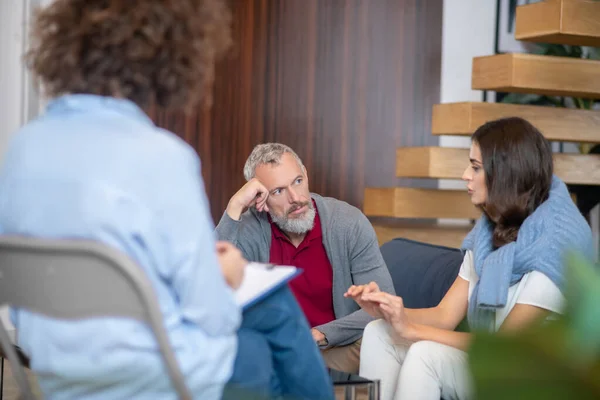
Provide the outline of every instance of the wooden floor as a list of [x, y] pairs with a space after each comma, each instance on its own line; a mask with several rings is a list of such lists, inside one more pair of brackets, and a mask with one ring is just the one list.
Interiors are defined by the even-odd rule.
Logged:
[[[2, 400], [19, 400], [19, 392], [17, 384], [12, 375], [12, 373], [7, 361], [5, 361], [4, 368], [4, 377], [2, 395]], [[27, 372], [31, 383], [34, 388], [34, 392], [38, 399], [42, 399], [34, 376], [28, 369]], [[356, 400], [367, 400], [368, 397], [365, 391], [360, 389], [356, 391]], [[340, 387], [335, 389], [336, 400], [344, 400], [344, 389]]]
[[[2, 400], [19, 400], [19, 392], [17, 384], [12, 374], [11, 369], [7, 360], [4, 360], [3, 390], [2, 391]], [[29, 379], [34, 391], [34, 395], [36, 395], [38, 399], [42, 398], [34, 375], [32, 374], [30, 370], [26, 370]]]
[[[357, 389], [356, 392], [356, 400], [368, 400], [368, 396], [365, 390]], [[335, 390], [335, 396], [336, 400], [345, 400], [343, 388], [336, 387]]]

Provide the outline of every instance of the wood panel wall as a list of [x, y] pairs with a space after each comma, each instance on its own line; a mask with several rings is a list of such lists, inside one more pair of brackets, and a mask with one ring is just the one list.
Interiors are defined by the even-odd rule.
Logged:
[[441, 55], [442, 0], [232, 0], [235, 48], [231, 55], [218, 66], [211, 110], [199, 109], [195, 115], [152, 113], [157, 123], [181, 136], [197, 150], [202, 160], [204, 177], [213, 217], [217, 222], [231, 195], [244, 183], [242, 168], [252, 148], [259, 143], [273, 141], [285, 143], [297, 151], [308, 169], [311, 190], [361, 207], [365, 186], [395, 186], [401, 183], [424, 185], [417, 182], [395, 178], [395, 151], [398, 146], [437, 145], [437, 139], [431, 135], [431, 108], [439, 99]]

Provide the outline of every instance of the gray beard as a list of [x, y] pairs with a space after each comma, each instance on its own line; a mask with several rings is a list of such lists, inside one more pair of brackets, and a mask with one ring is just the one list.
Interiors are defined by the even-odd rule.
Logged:
[[304, 234], [311, 230], [314, 225], [314, 221], [316, 214], [313, 204], [309, 202], [309, 208], [302, 217], [298, 218], [289, 218], [286, 216], [278, 216], [273, 213], [269, 211], [272, 221], [283, 231], [288, 233], [297, 234]]

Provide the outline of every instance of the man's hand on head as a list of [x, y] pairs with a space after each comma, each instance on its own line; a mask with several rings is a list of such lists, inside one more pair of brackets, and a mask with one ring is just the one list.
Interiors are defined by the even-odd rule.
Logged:
[[268, 198], [268, 192], [264, 185], [255, 178], [253, 178], [234, 194], [230, 200], [226, 211], [230, 218], [234, 220], [239, 220], [242, 214], [250, 207], [255, 207], [260, 212], [268, 212], [269, 210], [266, 202]]

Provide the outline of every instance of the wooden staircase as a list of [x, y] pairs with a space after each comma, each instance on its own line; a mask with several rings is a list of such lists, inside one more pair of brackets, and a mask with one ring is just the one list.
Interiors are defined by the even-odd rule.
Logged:
[[455, 103], [438, 104], [433, 107], [432, 120], [432, 135], [447, 135], [470, 136], [478, 127], [491, 120], [514, 116], [526, 119], [539, 129], [544, 134], [546, 138], [552, 141], [565, 141], [589, 143], [600, 143], [600, 113], [594, 111], [551, 107], [494, 103], [461, 102]]
[[507, 92], [529, 93], [549, 95], [594, 98], [600, 98], [600, 61], [528, 54], [502, 54], [489, 56], [478, 57], [473, 60], [472, 83], [473, 89]]
[[550, 43], [600, 47], [600, 8], [593, 1], [571, 0], [547, 0], [543, 2], [521, 6], [516, 16], [516, 39], [541, 43]]
[[445, 190], [408, 188], [398, 187], [396, 188], [367, 188], [365, 192], [364, 211], [366, 215], [380, 217], [437, 219], [435, 218], [464, 218], [475, 219], [480, 216], [479, 210], [473, 206], [468, 195], [465, 190]]
[[[393, 187], [365, 189], [364, 212], [369, 217], [386, 217], [385, 223], [373, 222], [380, 244], [397, 236], [458, 248], [471, 226], [442, 226], [435, 221], [442, 218], [473, 220], [479, 217], [480, 211], [472, 205], [466, 191]], [[525, 54], [502, 54], [474, 58], [472, 72], [472, 89], [593, 98], [600, 98], [600, 61]], [[490, 120], [512, 116], [525, 118], [537, 127], [549, 140], [563, 142], [600, 143], [600, 112], [574, 109], [494, 103], [463, 102], [434, 105], [432, 116], [432, 134], [470, 136], [478, 127]], [[516, 19], [516, 39], [537, 42], [592, 46], [600, 47], [600, 1], [578, 0], [546, 0], [542, 2], [518, 7]], [[398, 177], [440, 179], [460, 179], [468, 163], [468, 149], [433, 147], [409, 147], [397, 149], [396, 160], [396, 173]], [[582, 185], [600, 185], [600, 155], [570, 154], [554, 154], [555, 173], [567, 183]]]
[[[409, 147], [397, 149], [396, 160], [396, 173], [397, 177], [423, 178], [460, 179], [466, 167], [464, 160], [468, 160], [469, 150], [460, 148], [428, 147]], [[556, 153], [554, 157], [555, 174], [568, 184], [600, 185], [600, 155]]]

